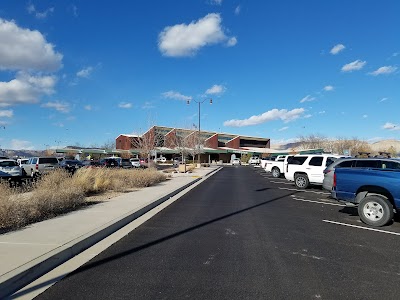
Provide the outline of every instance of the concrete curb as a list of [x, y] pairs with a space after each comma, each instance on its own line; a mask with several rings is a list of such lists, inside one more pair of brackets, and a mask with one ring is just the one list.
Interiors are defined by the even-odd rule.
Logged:
[[0, 300], [11, 295], [25, 286], [72, 258], [133, 221], [179, 193], [201, 180], [205, 180], [214, 173], [223, 168], [219, 167], [215, 169], [170, 193], [147, 205], [138, 210], [131, 211], [107, 223], [102, 226], [64, 244], [54, 249], [7, 273], [0, 278]]

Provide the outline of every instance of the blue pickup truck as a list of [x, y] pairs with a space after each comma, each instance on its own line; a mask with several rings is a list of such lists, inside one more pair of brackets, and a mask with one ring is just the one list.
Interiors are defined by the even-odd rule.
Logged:
[[400, 212], [400, 170], [396, 169], [350, 168], [336, 168], [334, 176], [334, 182], [331, 196], [341, 202], [348, 202], [358, 206], [358, 213], [362, 221], [367, 224], [373, 226], [384, 226], [392, 220], [394, 215], [394, 210]]

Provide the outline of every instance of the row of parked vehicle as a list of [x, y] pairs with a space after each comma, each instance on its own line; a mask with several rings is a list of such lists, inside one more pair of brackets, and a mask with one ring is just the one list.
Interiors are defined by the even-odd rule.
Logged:
[[330, 192], [333, 198], [348, 205], [357, 207], [361, 220], [368, 225], [377, 226], [381, 226], [385, 225], [392, 220], [395, 212], [400, 212], [400, 159], [396, 158], [359, 158], [328, 154], [315, 154], [299, 155], [289, 155], [279, 156], [274, 160], [263, 161], [261, 165], [267, 172], [271, 172], [272, 176], [277, 178], [283, 176], [288, 180], [294, 182], [297, 188], [304, 189], [311, 185], [322, 185], [322, 187]]
[[136, 168], [147, 168], [146, 160], [137, 158], [126, 159], [117, 157], [110, 157], [97, 160], [86, 160], [82, 161], [74, 159], [63, 159], [55, 157], [41, 157], [21, 158], [16, 160], [3, 157], [0, 161], [0, 179], [8, 179], [24, 177], [30, 177], [34, 178], [57, 168], [63, 168], [69, 172], [74, 173], [78, 169], [82, 167], [101, 167]]

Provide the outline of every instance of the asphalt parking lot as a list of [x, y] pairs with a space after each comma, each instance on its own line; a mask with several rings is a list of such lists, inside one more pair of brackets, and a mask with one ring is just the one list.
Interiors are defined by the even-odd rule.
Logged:
[[346, 207], [346, 205], [338, 202], [330, 197], [330, 193], [322, 188], [322, 186], [315, 185], [303, 190], [296, 188], [293, 182], [286, 180], [284, 176], [277, 178], [273, 178], [270, 172], [266, 172], [260, 167], [252, 167], [256, 173], [264, 179], [270, 188], [297, 192], [296, 195], [292, 195], [286, 199], [293, 202], [293, 205], [298, 205], [300, 210], [308, 210], [316, 213], [310, 214], [314, 218], [319, 218], [321, 222], [327, 223], [333, 226], [339, 226], [345, 229], [374, 231], [383, 234], [398, 235], [400, 239], [400, 216], [395, 216], [394, 222], [393, 222], [386, 226], [377, 228], [366, 225], [360, 220], [357, 212], [357, 208], [353, 207]]

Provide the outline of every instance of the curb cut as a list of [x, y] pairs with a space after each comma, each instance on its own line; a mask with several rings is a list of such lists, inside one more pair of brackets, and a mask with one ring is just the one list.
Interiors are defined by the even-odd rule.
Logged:
[[222, 169], [222, 167], [219, 167], [175, 190], [153, 202], [135, 211], [131, 211], [123, 215], [118, 218], [103, 225], [56, 248], [1, 276], [0, 281], [0, 300], [11, 295], [35, 280], [77, 255], [128, 224], [156, 207], [201, 180], [205, 180], [214, 173]]

